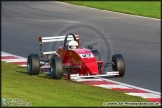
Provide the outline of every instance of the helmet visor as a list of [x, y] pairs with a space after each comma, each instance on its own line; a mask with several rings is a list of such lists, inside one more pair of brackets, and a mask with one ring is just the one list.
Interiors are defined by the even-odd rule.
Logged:
[[77, 46], [72, 45], [74, 46], [69, 46], [70, 49], [77, 49], [79, 47]]

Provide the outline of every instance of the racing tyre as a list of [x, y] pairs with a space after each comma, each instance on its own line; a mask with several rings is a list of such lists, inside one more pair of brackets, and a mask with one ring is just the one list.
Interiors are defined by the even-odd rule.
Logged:
[[99, 52], [96, 50], [92, 50], [92, 52], [95, 57], [97, 61], [101, 61], [101, 57]]
[[38, 55], [36, 54], [31, 54], [28, 56], [27, 63], [27, 70], [29, 75], [39, 75], [40, 69], [40, 60]]
[[53, 57], [51, 61], [50, 68], [51, 66], [51, 70], [50, 73], [52, 78], [55, 79], [61, 79], [63, 75], [63, 70], [62, 59], [58, 57]]
[[116, 54], [112, 56], [112, 69], [115, 71], [119, 71], [119, 75], [115, 75], [115, 77], [123, 77], [125, 73], [125, 65], [123, 57], [121, 54]]

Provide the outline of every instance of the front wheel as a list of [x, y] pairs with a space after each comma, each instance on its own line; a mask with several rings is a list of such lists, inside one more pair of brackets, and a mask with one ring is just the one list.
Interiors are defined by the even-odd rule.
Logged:
[[36, 54], [31, 54], [28, 56], [27, 63], [27, 70], [29, 75], [39, 75], [40, 69], [40, 60], [38, 55]]
[[63, 70], [62, 59], [58, 57], [53, 57], [51, 61], [50, 68], [51, 66], [51, 70], [50, 73], [52, 78], [55, 79], [61, 79], [63, 75]]
[[125, 73], [125, 65], [123, 57], [121, 54], [116, 54], [112, 56], [112, 69], [115, 71], [119, 71], [119, 75], [114, 75], [117, 77], [123, 77]]

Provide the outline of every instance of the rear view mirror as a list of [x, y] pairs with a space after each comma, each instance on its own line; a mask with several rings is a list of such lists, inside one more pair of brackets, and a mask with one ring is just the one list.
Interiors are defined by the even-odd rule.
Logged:
[[93, 47], [92, 46], [88, 46], [88, 49], [93, 49]]

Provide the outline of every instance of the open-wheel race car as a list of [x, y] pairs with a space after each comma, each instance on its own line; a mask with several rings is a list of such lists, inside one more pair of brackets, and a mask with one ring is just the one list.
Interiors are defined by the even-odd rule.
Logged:
[[[40, 57], [43, 58], [46, 56], [46, 59], [42, 59], [41, 61], [38, 54], [29, 54], [27, 61], [27, 70], [29, 75], [39, 75], [40, 72], [44, 72], [50, 74], [50, 76], [54, 79], [59, 79], [66, 78], [71, 79], [71, 77], [77, 77], [82, 78], [91, 77], [108, 76], [123, 77], [125, 73], [125, 65], [124, 60], [121, 54], [116, 54], [112, 56], [112, 59], [110, 63], [104, 63], [104, 62], [101, 58], [100, 54], [97, 50], [93, 50], [93, 46], [88, 46], [88, 48], [84, 48], [80, 46], [80, 40], [79, 35], [75, 35], [70, 33], [65, 36], [61, 36], [43, 37], [39, 37], [40, 47]], [[44, 42], [56, 42], [58, 41], [64, 41], [63, 45], [58, 48], [57, 51], [53, 51], [43, 52], [42, 47]], [[78, 44], [78, 48], [74, 50], [68, 48], [67, 40], [73, 40], [77, 42]], [[103, 68], [107, 67], [108, 66], [112, 66], [113, 71], [109, 72], [102, 72]]]

